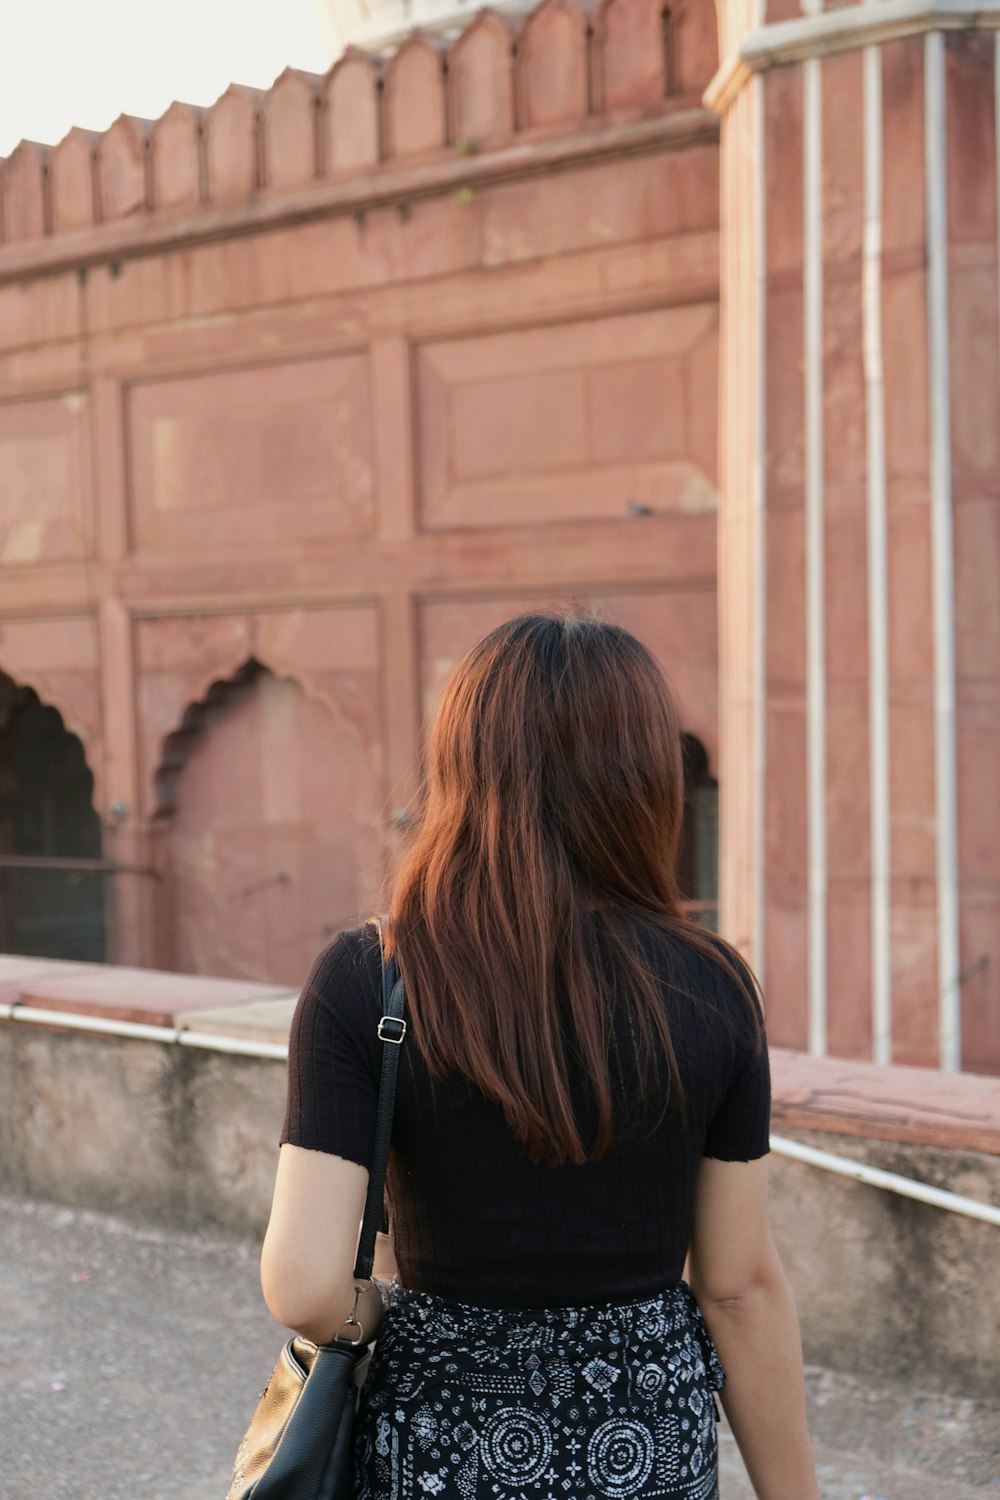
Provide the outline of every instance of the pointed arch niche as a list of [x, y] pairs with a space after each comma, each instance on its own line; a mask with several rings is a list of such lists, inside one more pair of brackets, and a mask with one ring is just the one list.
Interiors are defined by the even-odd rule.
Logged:
[[711, 774], [708, 754], [701, 740], [686, 731], [682, 736], [684, 779], [684, 816], [678, 859], [678, 878], [682, 897], [691, 914], [713, 931], [718, 931], [718, 873], [719, 863], [718, 814], [719, 794], [718, 781]]
[[382, 873], [383, 845], [379, 772], [359, 731], [332, 700], [306, 688], [295, 678], [277, 674], [252, 655], [229, 677], [212, 682], [201, 698], [187, 707], [177, 728], [165, 738], [155, 776], [155, 825], [169, 897], [161, 917], [161, 962], [179, 971], [238, 977], [296, 986], [303, 981], [317, 953], [338, 930], [355, 925], [376, 906]]
[[73, 862], [102, 859], [102, 827], [94, 805], [94, 780], [81, 739], [68, 729], [58, 709], [44, 702], [33, 689], [0, 672], [0, 876], [0, 951], [62, 959], [104, 962], [106, 955], [105, 875], [98, 869], [73, 868]]

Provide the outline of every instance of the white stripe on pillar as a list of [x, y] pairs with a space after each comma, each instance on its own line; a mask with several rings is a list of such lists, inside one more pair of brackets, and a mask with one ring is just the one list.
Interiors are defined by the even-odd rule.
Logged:
[[952, 1072], [961, 1066], [961, 1034], [958, 917], [954, 606], [948, 304], [945, 56], [943, 35], [935, 31], [925, 38], [925, 150], [928, 336], [934, 667], [935, 796], [936, 805], [939, 1022], [940, 1066]]
[[868, 637], [870, 784], [872, 1055], [876, 1064], [891, 1062], [890, 873], [888, 594], [885, 439], [881, 288], [883, 178], [882, 173], [882, 48], [871, 46], [863, 51], [864, 173], [863, 338], [867, 437]]
[[[755, 148], [755, 283], [753, 288], [756, 310], [756, 425], [753, 478], [755, 523], [755, 545], [754, 612], [756, 631], [753, 754], [755, 790], [754, 843], [754, 881], [756, 896], [753, 938], [754, 966], [763, 982], [766, 954], [765, 940], [766, 744], [767, 537], [766, 518], [766, 318], [767, 294], [766, 243], [765, 80], [758, 75], [751, 86]], [[758, 25], [763, 22], [761, 3]]]
[[822, 152], [821, 60], [813, 58], [803, 63], [804, 169], [805, 518], [808, 867], [808, 1050], [815, 1055], [824, 1055], [827, 1047], [827, 892], [824, 527]]

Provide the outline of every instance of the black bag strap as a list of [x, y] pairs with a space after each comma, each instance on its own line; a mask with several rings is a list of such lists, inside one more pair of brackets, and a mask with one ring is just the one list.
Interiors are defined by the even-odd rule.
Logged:
[[369, 1279], [372, 1271], [377, 1233], [383, 1218], [384, 1190], [391, 1138], [400, 1055], [407, 1027], [404, 1017], [405, 991], [395, 958], [382, 961], [382, 1014], [376, 1031], [383, 1046], [373, 1152], [354, 1277], [356, 1281]]

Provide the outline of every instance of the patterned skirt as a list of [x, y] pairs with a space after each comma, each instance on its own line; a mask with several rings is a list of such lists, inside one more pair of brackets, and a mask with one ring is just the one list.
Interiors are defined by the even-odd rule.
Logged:
[[714, 1346], [689, 1288], [683, 1283], [649, 1300], [576, 1308], [504, 1309], [479, 1308], [393, 1287], [361, 1397], [355, 1450], [358, 1500], [631, 1500], [718, 1500], [715, 1393], [724, 1379]]

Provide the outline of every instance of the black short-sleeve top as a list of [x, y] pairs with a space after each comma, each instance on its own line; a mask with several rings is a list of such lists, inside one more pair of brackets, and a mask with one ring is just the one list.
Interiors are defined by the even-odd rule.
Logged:
[[[768, 1057], [747, 998], [719, 965], [680, 938], [658, 932], [643, 939], [662, 984], [671, 1037], [686, 1096], [686, 1118], [674, 1108], [651, 1124], [624, 1108], [612, 1153], [595, 1164], [554, 1166], [533, 1164], [506, 1125], [501, 1109], [461, 1077], [430, 1078], [411, 1033], [403, 1044], [388, 1179], [395, 1250], [404, 1286], [483, 1306], [568, 1306], [643, 1299], [679, 1282], [691, 1234], [695, 1177], [701, 1158], [748, 1161], [767, 1154], [770, 1098]], [[370, 1165], [382, 1045], [375, 1034], [381, 1012], [379, 943], [375, 928], [368, 926], [341, 934], [319, 955], [296, 1008], [290, 1036], [287, 1111], [280, 1141]], [[622, 1100], [629, 1099], [628, 1078], [621, 1077]], [[629, 1020], [615, 1013], [615, 1032]]]

